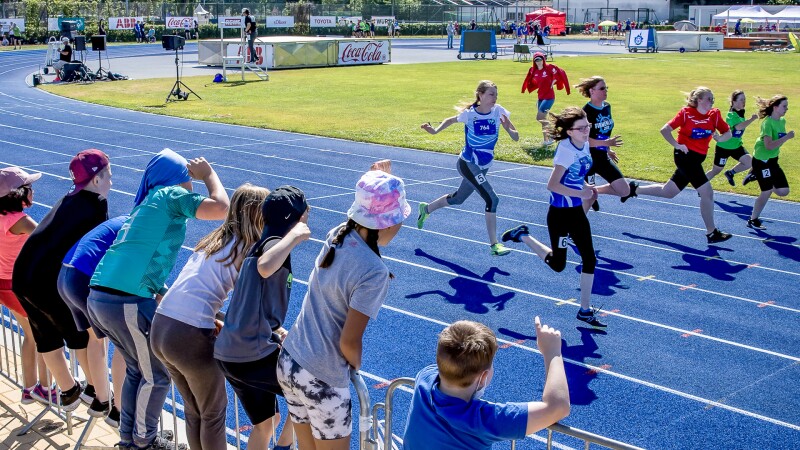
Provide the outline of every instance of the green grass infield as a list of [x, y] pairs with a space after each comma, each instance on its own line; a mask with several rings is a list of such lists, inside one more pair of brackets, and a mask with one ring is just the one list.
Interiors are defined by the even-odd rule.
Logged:
[[[520, 94], [521, 85], [530, 64], [505, 60], [320, 68], [272, 71], [269, 82], [257, 82], [254, 76], [244, 82], [212, 83], [212, 76], [188, 77], [182, 80], [203, 98], [164, 105], [164, 98], [175, 79], [146, 79], [78, 85], [46, 85], [41, 88], [53, 93], [93, 103], [179, 117], [296, 132], [456, 154], [464, 144], [463, 128], [455, 125], [433, 137], [419, 128], [424, 121], [435, 124], [457, 113], [454, 106], [474, 100], [474, 90], [480, 80], [489, 79], [498, 85], [498, 103], [508, 109], [521, 138], [515, 143], [502, 131], [495, 153], [499, 160], [542, 165], [551, 165], [553, 147], [543, 149], [540, 123], [535, 121], [536, 94]], [[800, 67], [800, 56], [796, 53], [738, 52], [666, 53], [581, 57], [557, 57], [555, 63], [566, 71], [573, 85], [586, 76], [601, 75], [607, 80], [615, 125], [614, 134], [622, 134], [625, 145], [618, 150], [621, 171], [628, 177], [663, 182], [674, 172], [671, 148], [658, 131], [685, 104], [685, 94], [699, 85], [713, 89], [718, 109], [728, 111], [730, 92], [740, 88], [747, 94], [747, 116], [755, 112], [755, 96], [770, 97], [778, 93], [788, 96], [787, 130], [800, 131], [800, 121], [794, 107], [800, 99], [800, 83], [796, 83]], [[788, 199], [800, 201], [800, 139], [793, 139], [782, 146], [780, 159], [793, 190]], [[721, 174], [712, 181], [715, 189], [752, 195], [759, 193], [757, 183], [732, 188]], [[554, 112], [568, 106], [583, 106], [587, 100], [574, 90], [570, 96], [558, 90]], [[759, 133], [760, 120], [755, 122], [745, 132], [743, 142], [750, 152]], [[705, 166], [710, 167], [713, 157], [713, 144]]]

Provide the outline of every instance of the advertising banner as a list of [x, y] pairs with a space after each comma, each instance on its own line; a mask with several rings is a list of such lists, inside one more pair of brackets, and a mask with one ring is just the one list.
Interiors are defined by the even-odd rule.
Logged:
[[108, 19], [108, 30], [129, 30], [133, 29], [137, 21], [144, 22], [144, 17], [113, 17]]
[[0, 30], [7, 32], [16, 24], [20, 31], [23, 32], [25, 31], [25, 24], [24, 19], [12, 19], [0, 18]]
[[219, 16], [217, 24], [218, 28], [228, 29], [229, 28], [239, 28], [239, 29], [244, 27], [244, 16]]
[[706, 34], [700, 37], [700, 50], [722, 50], [723, 48], [724, 38], [723, 34]]
[[337, 23], [336, 16], [310, 16], [310, 27], [314, 28], [319, 27], [336, 27]]
[[56, 18], [48, 18], [48, 31], [61, 31], [61, 21], [71, 21], [77, 23], [77, 31], [83, 31], [85, 26], [85, 19], [81, 17], [60, 17]]
[[266, 28], [290, 28], [294, 27], [294, 16], [268, 16], [266, 19]]
[[338, 63], [340, 65], [371, 64], [376, 64], [389, 62], [389, 46], [387, 41], [367, 41], [345, 42], [339, 42]]
[[394, 22], [395, 19], [394, 16], [373, 16], [373, 20], [375, 21], [377, 27], [388, 27], [388, 23], [390, 22]]
[[338, 24], [341, 26], [348, 26], [351, 22], [354, 23], [358, 23], [358, 21], [362, 20], [362, 16], [341, 16], [339, 17], [338, 18]]
[[193, 29], [194, 23], [194, 18], [190, 16], [186, 17], [168, 16], [165, 21], [166, 29], [184, 29], [184, 24], [188, 23], [189, 27]]

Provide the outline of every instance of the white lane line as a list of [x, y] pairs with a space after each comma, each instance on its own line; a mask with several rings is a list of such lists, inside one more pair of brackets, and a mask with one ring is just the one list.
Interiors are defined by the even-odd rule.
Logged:
[[[564, 357], [564, 361], [586, 369], [605, 374], [633, 383], [702, 403], [706, 405], [716, 407], [739, 414], [795, 430], [800, 432], [800, 425], [793, 424], [739, 408], [731, 406], [721, 402], [708, 399], [637, 378], [626, 375], [612, 370]], [[410, 317], [439, 325], [446, 328], [450, 323], [392, 306], [384, 304], [382, 308]], [[527, 352], [542, 355], [538, 349], [499, 337], [496, 338], [499, 343], [515, 347]], [[307, 281], [296, 278], [292, 280], [307, 285]], [[375, 377], [382, 382], [389, 381], [381, 377]], [[796, 363], [787, 367], [793, 367]]]
[[[705, 289], [694, 286], [685, 286], [678, 283], [670, 282], [647, 276], [649, 277], [646, 279], [679, 287], [727, 297], [733, 299], [745, 301], [763, 307], [775, 308], [798, 312], [798, 310], [769, 302], [756, 300], [733, 295], [720, 293], [715, 291]], [[481, 245], [480, 241], [460, 237], [444, 233], [435, 232], [430, 230], [421, 230], [424, 232], [430, 233], [448, 238], [456, 239]], [[304, 182], [315, 183], [274, 174], [236, 168], [236, 170], [246, 171]], [[598, 270], [604, 270], [619, 274], [623, 274], [632, 277], [641, 278], [645, 275], [632, 274], [627, 272], [598, 268]], [[472, 214], [481, 214], [477, 212], [465, 210], [458, 208], [450, 208], [461, 212]], [[119, 165], [117, 166], [138, 172], [142, 172], [142, 169]], [[532, 254], [532, 252], [523, 250], [511, 249], [514, 251], [527, 254]], [[352, 195], [352, 188], [345, 192], [337, 195]], [[546, 225], [532, 224], [533, 225], [546, 228]], [[11, 142], [10, 144], [21, 146], [21, 144]], [[67, 156], [71, 156], [65, 153], [54, 152]], [[580, 264], [579, 262], [569, 261], [572, 264]], [[414, 227], [404, 226], [407, 228], [416, 230]], [[501, 216], [501, 219], [513, 220]], [[750, 266], [743, 263], [738, 264], [746, 266]], [[340, 189], [346, 189], [341, 187], [333, 186]], [[114, 192], [121, 192], [115, 189]], [[622, 242], [630, 243], [627, 240]], [[330, 212], [335, 210], [328, 209]], [[332, 197], [332, 195], [323, 197]], [[730, 264], [732, 261], [726, 261]], [[37, 147], [29, 147], [35, 149]], [[765, 268], [761, 266], [755, 266], [759, 267]]]
[[[629, 240], [625, 240], [613, 238], [598, 234], [593, 234], [593, 238], [608, 239], [629, 244], [679, 253], [689, 255], [706, 258], [705, 255], [651, 245]], [[783, 273], [800, 276], [800, 273], [792, 272], [760, 265], [754, 266], [752, 264], [730, 260], [725, 261], [731, 264], [735, 264]], [[11, 126], [0, 124], [0, 127], [11, 128], [31, 132], [55, 136], [59, 136], [58, 134]], [[314, 182], [298, 178], [283, 177], [295, 181], [307, 182], [313, 184], [318, 184], [339, 189], [351, 189], [348, 188]], [[241, 170], [265, 175], [278, 176], [273, 174], [255, 171], [248, 169], [242, 169], [234, 166], [215, 164], [221, 167], [225, 167], [235, 170]], [[450, 209], [470, 214], [476, 214], [483, 215], [483, 213], [456, 208], [451, 207]], [[779, 245], [787, 245], [796, 248], [800, 246], [794, 244], [777, 241], [770, 241], [774, 244]], [[524, 222], [521, 220], [504, 216], [498, 216], [498, 218], [515, 222]], [[763, 239], [756, 238], [746, 235], [738, 235], [736, 236], [754, 240], [763, 241]], [[227, 150], [227, 147], [213, 146], [206, 147], [219, 150]], [[281, 157], [265, 155], [259, 155], [268, 158], [272, 158], [281, 159]], [[17, 143], [8, 141], [0, 141], [14, 145], [22, 145]], [[46, 152], [57, 153], [49, 150], [39, 149]], [[327, 167], [334, 168], [339, 167], [328, 165]], [[27, 147], [33, 149], [38, 149], [37, 147]], [[136, 148], [131, 150], [141, 151]]]
[[[374, 159], [376, 155], [368, 155], [351, 152], [344, 152], [321, 148], [308, 146], [295, 146], [296, 147], [307, 149], [334, 153], [365, 158]], [[130, 120], [106, 116], [102, 118], [111, 121], [115, 121], [132, 124], [175, 129], [175, 127], [165, 126], [147, 122], [141, 122]], [[433, 167], [439, 169], [450, 170], [454, 171], [455, 169], [451, 167], [439, 166], [434, 166], [427, 164], [401, 160], [392, 160], [396, 162], [425, 167]], [[316, 139], [329, 139], [347, 142], [354, 142], [343, 139], [319, 136], [305, 135], [307, 140]], [[508, 164], [517, 165], [523, 168], [545, 169], [549, 171], [549, 168], [542, 166], [526, 165], [518, 163], [508, 162], [503, 163]], [[649, 201], [659, 201], [671, 205], [681, 206], [699, 209], [699, 206], [686, 205], [662, 200], [642, 199]], [[498, 177], [516, 181], [540, 184], [547, 184], [537, 181], [503, 176]], [[238, 136], [221, 133], [208, 133], [214, 135], [239, 139], [257, 140], [252, 138], [243, 138]], [[737, 193], [717, 192], [721, 195], [730, 195], [752, 199], [752, 197]], [[397, 149], [397, 147], [392, 147], [381, 144], [358, 143], [358, 144], [379, 146], [391, 149]], [[744, 214], [736, 213], [732, 213], [719, 209], [714, 211], [723, 214], [731, 214], [742, 216]], [[207, 133], [189, 128], [184, 128], [180, 131], [200, 133]], [[765, 219], [800, 224], [800, 222], [796, 222], [765, 217]], [[203, 121], [198, 121], [194, 119], [186, 119], [175, 117], [175, 119], [207, 123]], [[88, 105], [117, 109], [112, 107], [81, 102]], [[427, 151], [416, 149], [403, 149], [419, 152], [432, 153]], [[795, 203], [778, 199], [773, 200], [783, 202], [793, 205]], [[301, 133], [283, 132], [279, 132], [296, 135]], [[134, 111], [145, 114], [153, 114], [148, 112]], [[243, 128], [254, 129], [251, 127], [245, 127]], [[235, 126], [244, 127], [239, 125], [229, 125]], [[288, 143], [287, 146], [293, 146]], [[60, 98], [65, 97], [56, 96]]]
[[[800, 431], [800, 426], [775, 419], [694, 395], [603, 368], [567, 358], [563, 358], [566, 362], [598, 372], [607, 374], [624, 380], [706, 404], [770, 423]], [[450, 323], [439, 320], [384, 304], [383, 308], [415, 318], [437, 324], [445, 327], [450, 325]], [[383, 256], [386, 259], [426, 269], [468, 279], [489, 285], [503, 287], [501, 285], [470, 277], [461, 276], [450, 272], [408, 262], [394, 258]], [[533, 353], [541, 354], [537, 349], [501, 338], [496, 338], [500, 342]], [[555, 300], [560, 300], [553, 297], [549, 297], [522, 290], [512, 289], [518, 292]], [[679, 330], [700, 337], [709, 337], [704, 335], [699, 335], [693, 332], [679, 329], [673, 327], [663, 326], [668, 329]], [[307, 286], [309, 281], [294, 277], [294, 281]], [[53, 207], [36, 201], [35, 204], [49, 208]], [[192, 247], [180, 246], [189, 251], [193, 251]], [[796, 364], [800, 358], [789, 357], [786, 359], [794, 359]], [[320, 243], [325, 242], [314, 238], [310, 240]], [[752, 347], [740, 345], [736, 346], [758, 350]], [[661, 326], [661, 325], [646, 321], [640, 322]], [[622, 315], [614, 314], [624, 318], [632, 318]], [[764, 351], [767, 353], [781, 355], [774, 352]], [[135, 194], [127, 193], [132, 196]]]

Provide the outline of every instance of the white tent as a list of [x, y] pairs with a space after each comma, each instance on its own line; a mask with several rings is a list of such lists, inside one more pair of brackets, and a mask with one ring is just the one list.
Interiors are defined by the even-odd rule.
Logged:
[[713, 19], [718, 20], [736, 20], [742, 18], [748, 18], [756, 20], [758, 23], [769, 19], [773, 19], [774, 16], [768, 12], [764, 10], [759, 6], [734, 6], [723, 12], [713, 16]]
[[779, 12], [772, 15], [772, 19], [773, 18], [782, 22], [786, 22], [795, 23], [800, 22], [800, 6], [788, 6]]

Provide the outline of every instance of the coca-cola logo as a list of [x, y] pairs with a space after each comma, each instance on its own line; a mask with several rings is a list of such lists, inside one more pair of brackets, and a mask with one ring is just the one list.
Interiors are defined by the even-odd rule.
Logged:
[[168, 17], [166, 23], [166, 28], [182, 28], [184, 23], [189, 21], [190, 19], [189, 18], [181, 17]]
[[349, 43], [345, 45], [341, 52], [340, 59], [341, 63], [349, 63], [358, 62], [367, 63], [382, 62], [386, 60], [386, 56], [383, 51], [385, 42], [370, 42], [365, 44], [355, 44]]

